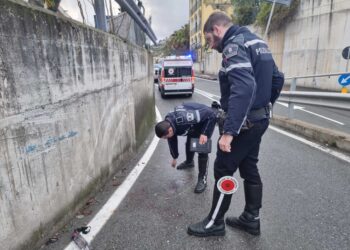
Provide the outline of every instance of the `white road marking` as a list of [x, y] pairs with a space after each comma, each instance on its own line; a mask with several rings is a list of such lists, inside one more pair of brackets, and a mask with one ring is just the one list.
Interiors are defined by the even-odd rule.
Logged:
[[[159, 140], [158, 136], [154, 136], [153, 140], [144, 154], [132, 171], [127, 177], [124, 181], [112, 195], [107, 202], [88, 224], [91, 228], [90, 232], [86, 235], [82, 235], [89, 244], [90, 244], [95, 237], [113, 214], [127, 194], [143, 170], [147, 164], [154, 152], [158, 144]], [[64, 250], [79, 250], [80, 248], [72, 241]], [[161, 114], [156, 106], [156, 113], [157, 121], [161, 121]]]
[[275, 127], [270, 125], [269, 128], [277, 132], [292, 138], [301, 142], [312, 147], [324, 152], [332, 155], [336, 157], [337, 158], [350, 163], [350, 157], [349, 157], [346, 155], [330, 149], [328, 148], [313, 142], [307, 140], [303, 138]]
[[307, 113], [312, 114], [319, 117], [330, 121], [336, 123], [340, 125], [346, 125], [343, 123], [330, 118], [326, 117], [310, 111], [303, 109], [301, 110]]
[[[343, 123], [338, 121], [327, 117], [307, 110], [303, 107], [295, 105], [294, 108], [296, 110], [300, 110], [305, 112], [319, 117], [330, 121], [341, 125], [346, 125]], [[276, 103], [281, 105], [285, 107], [288, 107], [289, 106], [288, 103], [280, 102], [276, 102]]]
[[[300, 110], [304, 112], [308, 113], [326, 120], [336, 123], [340, 125], [345, 125], [345, 124], [341, 122], [330, 118], [313, 112], [305, 109], [305, 108], [301, 106], [295, 105], [294, 108], [296, 110]], [[210, 93], [203, 90], [201, 90], [197, 88], [195, 88], [195, 92], [204, 96], [210, 99], [210, 100], [217, 101], [220, 99], [220, 96], [214, 95]], [[288, 103], [280, 102], [275, 102], [285, 107], [289, 107]], [[206, 80], [208, 81], [213, 81], [211, 80]], [[203, 79], [205, 80], [207, 79]]]
[[197, 79], [200, 79], [201, 80], [214, 82], [218, 83], [218, 80], [212, 80], [198, 77], [194, 77]]
[[[346, 155], [336, 151], [332, 150], [321, 145], [307, 140], [301, 137], [297, 136], [293, 134], [280, 129], [273, 126], [269, 126], [269, 128], [275, 131], [292, 138], [312, 147], [332, 155], [337, 158], [350, 163], [350, 158]], [[202, 90], [196, 89], [196, 93], [215, 101], [218, 101], [212, 98], [213, 96], [218, 97], [207, 92]], [[284, 105], [284, 103], [283, 103], [278, 102], [282, 105]], [[296, 106], [295, 107], [301, 108], [303, 107]]]
[[219, 102], [220, 97], [207, 92], [199, 89], [198, 88], [194, 88], [196, 89], [194, 90], [196, 93], [208, 98], [209, 99], [213, 101], [215, 101]]
[[[326, 120], [336, 123], [340, 125], [345, 125], [345, 124], [341, 122], [330, 118], [313, 112], [305, 109], [306, 108], [296, 105], [294, 107], [295, 110], [300, 110], [307, 113], [311, 114]], [[195, 77], [198, 79], [206, 81], [214, 82], [218, 82], [219, 81], [204, 79], [205, 78], [201, 78]], [[196, 92], [205, 96], [205, 94], [209, 95], [209, 96], [213, 94], [211, 94], [202, 90], [199, 90], [203, 92], [202, 93]], [[275, 102], [285, 107], [288, 107], [288, 105], [287, 103], [279, 102]], [[214, 99], [210, 98], [208, 98], [212, 100]], [[219, 99], [221, 98], [219, 97], [218, 97]]]

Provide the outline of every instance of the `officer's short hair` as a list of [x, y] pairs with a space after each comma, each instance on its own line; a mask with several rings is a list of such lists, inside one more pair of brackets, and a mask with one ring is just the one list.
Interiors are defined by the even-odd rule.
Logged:
[[210, 15], [205, 24], [203, 29], [204, 33], [209, 33], [213, 31], [213, 29], [214, 25], [223, 26], [230, 26], [233, 24], [232, 21], [229, 16], [222, 12], [215, 12]]
[[162, 121], [156, 124], [155, 128], [155, 132], [157, 136], [157, 137], [162, 138], [162, 137], [167, 135], [168, 133], [169, 128], [171, 127], [170, 122], [169, 122], [165, 120], [163, 121]]

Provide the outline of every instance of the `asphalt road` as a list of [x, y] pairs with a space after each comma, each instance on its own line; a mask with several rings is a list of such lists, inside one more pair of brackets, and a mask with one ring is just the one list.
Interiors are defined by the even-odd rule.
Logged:
[[[216, 149], [210, 156], [210, 160], [207, 190], [201, 194], [193, 193], [198, 171], [196, 167], [190, 170], [176, 170], [170, 166], [171, 158], [166, 140], [160, 140], [155, 151], [147, 165], [121, 204], [92, 242], [90, 249], [232, 249], [350, 249], [350, 163], [301, 143], [269, 128], [263, 139], [260, 155], [259, 167], [264, 185], [263, 207], [261, 211], [261, 235], [257, 237], [226, 227], [226, 236], [220, 237], [199, 238], [187, 235], [186, 231], [189, 224], [203, 219], [207, 214], [211, 206], [213, 183], [213, 165]], [[163, 116], [175, 106], [187, 101], [194, 101], [210, 105], [212, 96], [195, 93], [192, 98], [184, 97], [174, 97], [163, 99], [155, 87], [156, 104]], [[238, 173], [235, 173], [240, 185], [232, 200], [228, 215], [238, 215], [244, 207], [244, 197], [242, 183]], [[115, 188], [111, 180], [96, 198], [100, 203], [92, 209], [97, 210], [104, 202]], [[218, 94], [217, 86], [208, 82], [198, 82], [197, 89], [209, 93]], [[44, 249], [61, 249], [70, 239], [62, 233], [60, 242], [44, 247]], [[134, 165], [138, 156], [124, 167], [121, 175], [116, 175], [117, 180], [122, 180]], [[178, 163], [185, 159], [184, 148], [185, 138], [181, 138], [179, 145], [180, 156]], [[67, 231], [85, 221], [76, 220], [68, 226]], [[217, 141], [218, 135], [216, 128], [212, 141]], [[93, 213], [88, 219], [92, 219]]]

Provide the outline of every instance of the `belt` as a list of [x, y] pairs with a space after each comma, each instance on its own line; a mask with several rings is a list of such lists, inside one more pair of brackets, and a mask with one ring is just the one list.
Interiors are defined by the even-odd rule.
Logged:
[[247, 119], [252, 122], [262, 120], [270, 117], [270, 108], [271, 107], [267, 106], [262, 108], [251, 110], [250, 111], [247, 116]]

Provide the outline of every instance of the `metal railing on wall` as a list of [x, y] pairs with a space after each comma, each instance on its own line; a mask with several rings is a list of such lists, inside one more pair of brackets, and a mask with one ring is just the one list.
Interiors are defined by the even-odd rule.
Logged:
[[120, 6], [123, 9], [129, 14], [145, 33], [152, 41], [155, 45], [157, 43], [157, 39], [156, 36], [153, 31], [148, 22], [142, 13], [140, 9], [133, 0], [115, 0]]
[[288, 118], [294, 118], [294, 104], [305, 104], [309, 105], [327, 107], [340, 109], [345, 110], [350, 110], [350, 94], [337, 93], [333, 92], [318, 92], [300, 91], [296, 91], [297, 83], [297, 79], [315, 78], [324, 77], [339, 76], [345, 74], [349, 74], [349, 72], [338, 72], [340, 73], [335, 73], [312, 75], [302, 76], [288, 77], [284, 78], [287, 80], [291, 80], [290, 89], [289, 91], [282, 91], [280, 96], [278, 100], [283, 101], [288, 103]]

